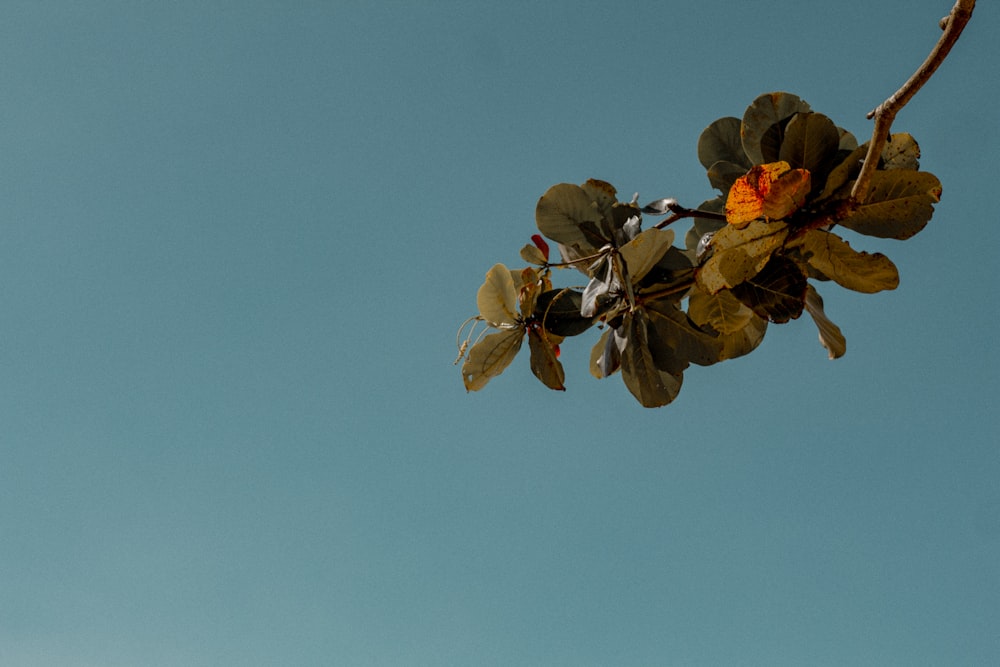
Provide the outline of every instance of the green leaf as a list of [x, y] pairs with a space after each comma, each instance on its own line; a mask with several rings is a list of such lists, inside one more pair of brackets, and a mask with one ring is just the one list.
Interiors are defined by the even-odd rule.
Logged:
[[899, 169], [888, 171], [876, 171], [873, 175], [870, 192], [864, 203], [847, 217], [839, 221], [841, 225], [859, 233], [877, 237], [904, 240], [913, 236], [924, 228], [933, 215], [933, 205], [939, 201], [942, 190], [940, 182], [933, 174]]
[[805, 275], [795, 262], [783, 256], [774, 256], [761, 271], [741, 284], [736, 286], [732, 290], [734, 296], [753, 309], [754, 313], [775, 323], [785, 323], [800, 316], [804, 307], [807, 280]]
[[713, 254], [696, 272], [696, 283], [706, 292], [713, 294], [725, 288], [732, 288], [758, 273], [770, 259], [772, 253], [781, 246], [788, 234], [787, 224], [781, 222], [767, 223], [760, 221], [752, 221], [744, 229], [737, 229], [731, 225], [719, 230], [712, 239]]
[[481, 317], [493, 326], [512, 325], [518, 321], [517, 306], [517, 293], [512, 275], [509, 269], [502, 264], [496, 264], [487, 272], [485, 281], [478, 291], [477, 296], [477, 303]]
[[741, 120], [734, 117], [724, 117], [715, 121], [703, 130], [699, 138], [697, 147], [698, 159], [705, 168], [710, 170], [717, 162], [728, 162], [742, 167], [742, 173], [752, 166], [743, 149], [741, 134]]
[[679, 374], [688, 366], [689, 362], [704, 366], [716, 363], [722, 351], [722, 346], [715, 337], [704, 332], [673, 302], [665, 300], [658, 300], [645, 304], [644, 308], [649, 322], [649, 339], [658, 368], [669, 373]]
[[595, 237], [599, 237], [603, 216], [593, 198], [582, 188], [576, 185], [563, 183], [550, 187], [540, 199], [536, 207], [536, 224], [542, 234], [558, 243], [577, 247], [585, 254], [589, 254], [595, 250]]
[[797, 113], [787, 124], [778, 159], [789, 163], [792, 168], [803, 168], [813, 173], [822, 173], [826, 170], [828, 163], [836, 157], [840, 142], [840, 133], [833, 121], [820, 113]]
[[511, 328], [492, 333], [485, 336], [473, 345], [462, 368], [463, 380], [467, 391], [477, 391], [483, 388], [492, 378], [501, 374], [510, 364], [521, 347], [523, 339], [523, 330], [519, 328]]
[[551, 389], [565, 392], [564, 380], [565, 376], [563, 368], [557, 357], [553, 342], [546, 339], [541, 331], [536, 328], [531, 328], [528, 337], [530, 356], [530, 366], [533, 373], [541, 382]]
[[664, 230], [652, 228], [641, 232], [628, 243], [621, 247], [619, 251], [626, 264], [629, 277], [632, 283], [637, 283], [657, 264], [671, 246], [674, 239], [674, 230]]
[[664, 372], [657, 366], [651, 346], [648, 331], [649, 323], [644, 312], [640, 309], [626, 316], [622, 325], [627, 341], [621, 353], [621, 368], [624, 382], [629, 390], [644, 407], [658, 407], [668, 404], [674, 400], [680, 391], [683, 375]]
[[743, 329], [754, 315], [753, 310], [734, 297], [730, 290], [722, 290], [714, 294], [710, 294], [701, 290], [697, 289], [691, 292], [688, 305], [688, 315], [697, 324], [701, 326], [707, 325], [721, 334], [728, 334], [735, 333]]
[[806, 291], [805, 308], [814, 321], [819, 331], [819, 340], [822, 346], [828, 350], [830, 360], [843, 356], [846, 352], [846, 340], [838, 326], [831, 321], [824, 312], [822, 299], [815, 289], [810, 284]]
[[[784, 122], [796, 113], [811, 111], [809, 105], [793, 94], [781, 92], [775, 92], [762, 95], [755, 99], [744, 113], [741, 128], [742, 144], [745, 153], [753, 165], [776, 161], [783, 133]], [[769, 134], [767, 142], [764, 137]], [[765, 150], [769, 153], [766, 157]]]
[[799, 251], [807, 263], [819, 273], [846, 288], [863, 293], [872, 293], [894, 289], [900, 284], [898, 270], [889, 258], [880, 253], [871, 254], [853, 250], [847, 242], [835, 234], [819, 230], [810, 230], [802, 237]]

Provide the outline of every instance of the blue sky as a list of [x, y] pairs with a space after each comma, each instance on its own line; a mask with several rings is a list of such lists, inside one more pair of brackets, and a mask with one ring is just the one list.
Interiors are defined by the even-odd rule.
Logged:
[[26, 666], [225, 665], [980, 665], [1000, 662], [1000, 470], [995, 278], [997, 114], [998, 10], [985, 1], [943, 68], [896, 120], [922, 147], [922, 167], [940, 177], [945, 193], [928, 228], [906, 243], [852, 237], [855, 248], [888, 253], [903, 277], [897, 291], [868, 296], [824, 286], [826, 309], [849, 339], [846, 357], [829, 362], [808, 319], [772, 327], [761, 348], [746, 358], [688, 372], [678, 401], [661, 410], [642, 410], [616, 377], [597, 382], [586, 369], [592, 335], [563, 345], [568, 392], [549, 392], [531, 376], [524, 358], [480, 393], [467, 395], [453, 361], [455, 329], [475, 311], [475, 291], [494, 262], [517, 265], [538, 197], [554, 183], [600, 178], [645, 201], [670, 195], [691, 207], [714, 195], [695, 156], [698, 133], [715, 118], [740, 114], [760, 92], [792, 91], [865, 141], [872, 125], [863, 116], [910, 75], [935, 42], [948, 1], [695, 3], [81, 2], [5, 2], [0, 37], [3, 240], [0, 252], [0, 663]]

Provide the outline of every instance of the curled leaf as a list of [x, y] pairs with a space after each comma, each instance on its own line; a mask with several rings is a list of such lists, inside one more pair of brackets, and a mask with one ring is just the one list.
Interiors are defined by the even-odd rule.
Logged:
[[805, 301], [805, 308], [812, 318], [819, 331], [819, 341], [824, 348], [828, 350], [829, 358], [834, 359], [841, 357], [846, 353], [846, 340], [838, 326], [831, 321], [825, 314], [823, 306], [823, 300], [815, 289], [810, 284], [807, 289]]

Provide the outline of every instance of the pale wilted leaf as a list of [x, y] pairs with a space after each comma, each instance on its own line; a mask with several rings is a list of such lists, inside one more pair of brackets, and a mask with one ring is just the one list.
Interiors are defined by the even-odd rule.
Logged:
[[468, 391], [477, 391], [483, 388], [492, 378], [501, 374], [511, 364], [522, 344], [524, 331], [520, 328], [512, 328], [489, 334], [480, 339], [469, 351], [468, 357], [462, 367], [462, 375], [465, 386]]
[[492, 325], [512, 325], [518, 320], [517, 305], [518, 297], [514, 279], [509, 269], [502, 264], [496, 264], [487, 272], [485, 281], [478, 291], [477, 296], [477, 304], [482, 318]]
[[819, 331], [819, 340], [822, 346], [827, 349], [831, 360], [843, 356], [846, 352], [846, 340], [838, 326], [827, 317], [824, 311], [822, 298], [810, 284], [806, 292], [805, 308], [812, 318]]

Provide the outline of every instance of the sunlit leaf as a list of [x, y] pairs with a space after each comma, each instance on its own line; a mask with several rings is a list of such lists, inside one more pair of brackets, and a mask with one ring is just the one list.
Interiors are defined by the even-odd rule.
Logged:
[[468, 356], [462, 367], [462, 375], [465, 386], [468, 391], [477, 391], [483, 388], [492, 378], [501, 374], [510, 364], [521, 347], [524, 333], [521, 328], [511, 328], [486, 335], [469, 350]]
[[699, 138], [697, 148], [698, 159], [706, 169], [711, 169], [713, 165], [719, 162], [729, 162], [741, 167], [741, 173], [753, 166], [743, 149], [741, 134], [741, 120], [734, 117], [725, 117], [715, 121], [703, 130]]
[[[776, 160], [783, 133], [783, 123], [796, 113], [810, 111], [809, 105], [793, 94], [782, 92], [775, 92], [758, 96], [745, 111], [741, 126], [742, 146], [751, 163], [756, 165]], [[773, 136], [776, 129], [778, 135], [770, 137], [770, 154], [766, 160], [762, 142], [769, 131]]]
[[896, 133], [889, 136], [881, 155], [883, 163], [882, 168], [888, 170], [900, 169], [916, 171], [919, 167], [920, 150], [918, 144], [909, 133]]
[[658, 215], [664, 215], [671, 212], [672, 208], [679, 204], [675, 198], [662, 198], [647, 204], [640, 209], [643, 214]]
[[843, 356], [846, 352], [846, 340], [838, 326], [831, 321], [825, 314], [823, 306], [823, 300], [815, 289], [810, 284], [807, 289], [805, 301], [805, 308], [814, 321], [819, 331], [819, 340], [822, 346], [828, 350], [830, 360]]
[[792, 168], [799, 168], [818, 173], [825, 170], [838, 153], [840, 141], [840, 133], [832, 120], [819, 113], [798, 113], [791, 118], [786, 127], [779, 154], [779, 159], [790, 164]]
[[526, 263], [542, 266], [546, 264], [547, 258], [537, 246], [533, 244], [527, 244], [520, 250], [520, 256]]
[[564, 382], [565, 376], [563, 368], [556, 355], [553, 341], [549, 340], [540, 330], [534, 328], [529, 330], [528, 338], [530, 355], [530, 366], [533, 373], [541, 382], [551, 389], [561, 391], [565, 390]]
[[691, 292], [688, 304], [688, 314], [693, 321], [699, 325], [708, 325], [714, 330], [722, 334], [731, 334], [743, 329], [754, 315], [753, 310], [741, 302], [728, 290], [722, 290], [714, 294], [710, 294], [701, 290], [695, 290]]
[[649, 323], [644, 312], [640, 309], [626, 316], [622, 327], [625, 331], [626, 344], [621, 353], [621, 367], [623, 379], [628, 389], [644, 407], [657, 407], [665, 405], [674, 400], [680, 391], [682, 380], [681, 373], [673, 374], [659, 370], [650, 345], [648, 330]]
[[733, 295], [753, 310], [755, 314], [775, 323], [783, 323], [799, 317], [803, 309], [807, 283], [806, 277], [796, 263], [784, 257], [774, 256], [760, 272], [732, 289]]
[[801, 207], [811, 187], [809, 171], [801, 169], [790, 169], [789, 163], [780, 161], [754, 167], [734, 182], [729, 192], [725, 207], [727, 221], [738, 228], [744, 227], [751, 221], [762, 217], [777, 220], [785, 217]]
[[485, 281], [478, 291], [477, 296], [477, 304], [481, 316], [492, 325], [512, 325], [518, 321], [517, 308], [518, 296], [514, 280], [509, 269], [502, 264], [496, 264], [487, 272]]
[[619, 252], [626, 265], [629, 278], [634, 284], [640, 281], [663, 256], [672, 245], [674, 238], [674, 231], [651, 228], [640, 232], [632, 241], [621, 247]]
[[895, 289], [899, 283], [898, 270], [889, 258], [880, 253], [871, 254], [853, 250], [847, 242], [835, 234], [819, 230], [809, 230], [799, 242], [799, 251], [808, 264], [826, 277], [849, 289], [864, 293], [874, 293], [879, 291]]
[[933, 205], [939, 201], [942, 191], [940, 182], [932, 173], [901, 170], [877, 171], [873, 174], [869, 196], [852, 214], [839, 222], [843, 226], [863, 234], [882, 238], [907, 239], [922, 230], [933, 215]]
[[788, 234], [788, 226], [783, 223], [766, 223], [759, 221], [752, 221], [744, 230], [729, 226], [718, 231], [712, 239], [713, 254], [696, 272], [697, 283], [706, 292], [713, 294], [724, 288], [732, 288], [760, 271], [768, 261], [772, 253], [781, 246]]

